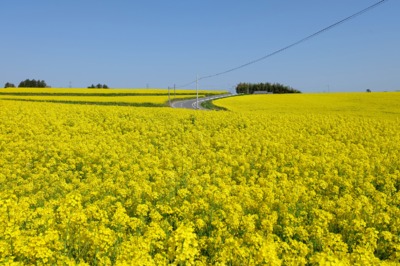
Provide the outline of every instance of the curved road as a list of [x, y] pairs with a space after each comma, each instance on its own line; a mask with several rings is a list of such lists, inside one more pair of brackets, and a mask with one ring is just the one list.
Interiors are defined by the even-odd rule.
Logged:
[[231, 94], [222, 94], [224, 95], [219, 95], [204, 97], [198, 99], [198, 107], [197, 109], [196, 99], [192, 99], [179, 101], [176, 101], [171, 104], [171, 107], [176, 108], [196, 109], [206, 110], [208, 109], [203, 108], [201, 105], [202, 102], [216, 99], [223, 98], [231, 96]]

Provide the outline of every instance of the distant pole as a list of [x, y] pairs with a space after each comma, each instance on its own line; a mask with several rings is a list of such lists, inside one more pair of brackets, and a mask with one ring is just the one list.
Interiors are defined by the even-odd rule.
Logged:
[[199, 109], [198, 100], [198, 74], [196, 77], [196, 109]]
[[176, 97], [176, 84], [174, 84], [174, 100]]
[[171, 106], [170, 93], [170, 88], [168, 85], [168, 98], [169, 106]]
[[72, 83], [73, 82], [69, 81], [69, 88], [73, 87], [72, 86]]

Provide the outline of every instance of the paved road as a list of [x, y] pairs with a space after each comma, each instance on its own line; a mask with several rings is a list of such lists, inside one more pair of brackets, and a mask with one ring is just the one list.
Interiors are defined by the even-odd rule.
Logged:
[[226, 94], [222, 95], [219, 95], [206, 97], [200, 98], [198, 100], [198, 107], [197, 109], [196, 99], [184, 100], [180, 101], [176, 101], [172, 103], [171, 107], [176, 108], [196, 109], [206, 110], [208, 109], [203, 108], [201, 105], [202, 102], [216, 99], [223, 98], [231, 96], [231, 94]]

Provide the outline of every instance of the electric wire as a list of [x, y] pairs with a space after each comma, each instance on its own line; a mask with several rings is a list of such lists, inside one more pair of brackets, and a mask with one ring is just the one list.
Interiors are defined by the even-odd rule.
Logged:
[[378, 2], [365, 8], [349, 16], [330, 25], [314, 33], [280, 49], [277, 50], [266, 55], [238, 66], [229, 69], [224, 71], [209, 75], [200, 77], [197, 79], [186, 84], [176, 87], [181, 88], [186, 87], [195, 83], [201, 80], [211, 78], [229, 73], [240, 69], [259, 62], [264, 60], [275, 55], [283, 52], [291, 48], [309, 40], [338, 26], [365, 13], [389, 0], [382, 0]]

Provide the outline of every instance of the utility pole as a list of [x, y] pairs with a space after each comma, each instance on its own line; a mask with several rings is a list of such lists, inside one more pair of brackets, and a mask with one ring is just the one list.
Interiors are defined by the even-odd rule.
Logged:
[[198, 100], [198, 75], [197, 73], [196, 80], [196, 109], [199, 109]]
[[169, 106], [171, 106], [170, 93], [170, 88], [168, 85], [168, 98]]

